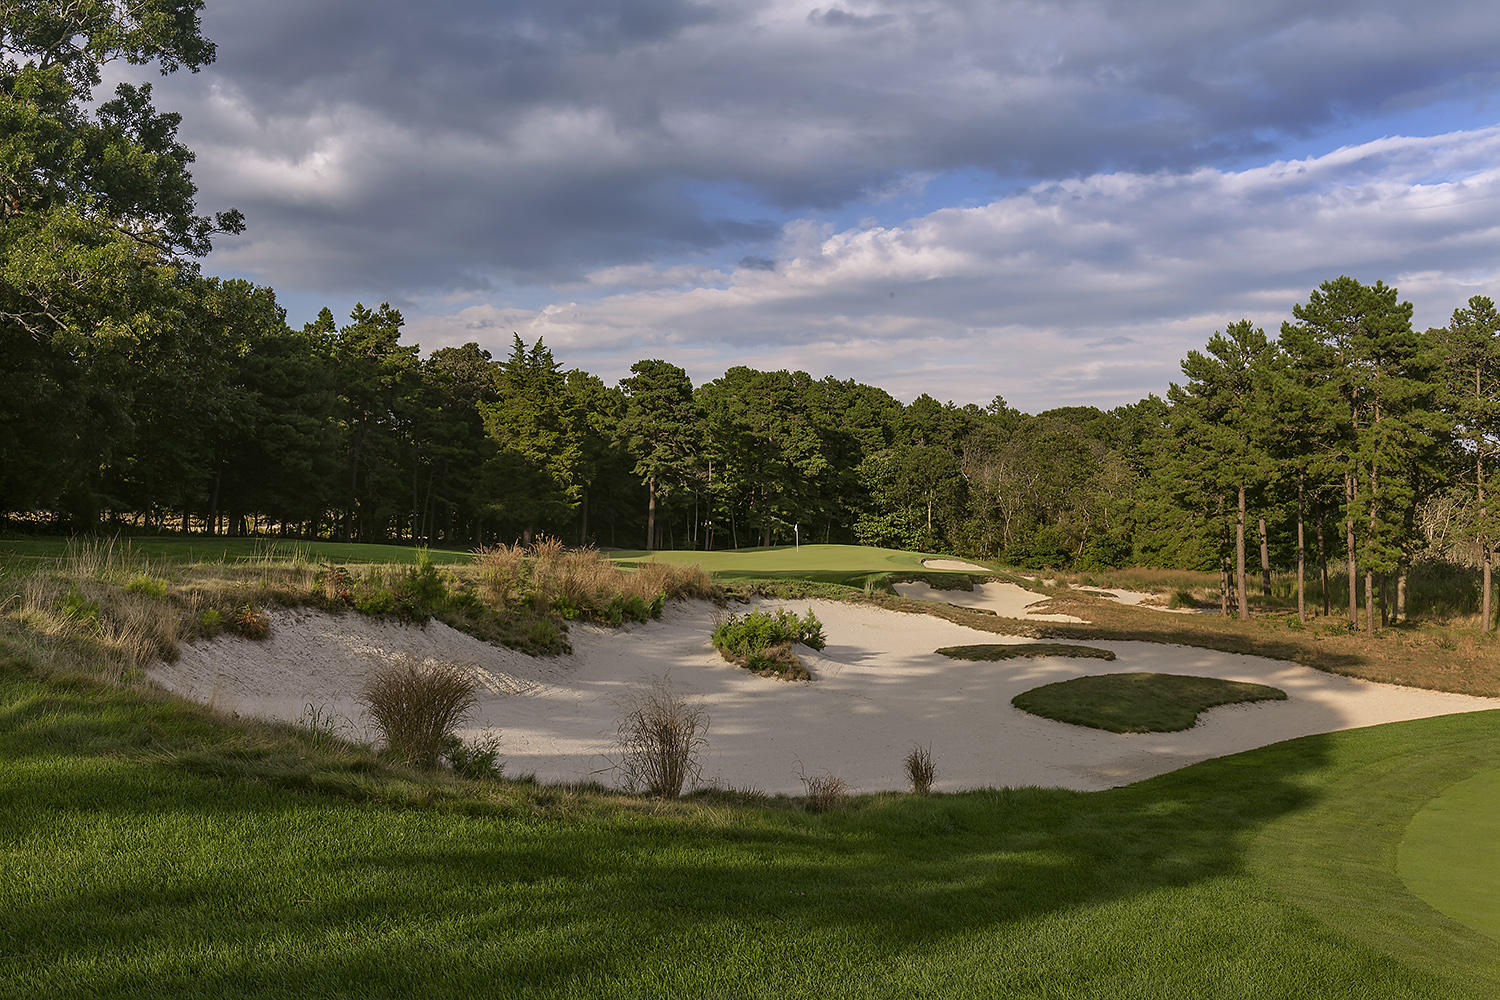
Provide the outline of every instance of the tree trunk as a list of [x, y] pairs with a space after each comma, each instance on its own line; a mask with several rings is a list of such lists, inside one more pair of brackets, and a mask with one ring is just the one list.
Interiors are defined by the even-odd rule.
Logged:
[[1348, 613], [1351, 628], [1358, 629], [1358, 588], [1357, 555], [1354, 530], [1354, 502], [1357, 496], [1357, 488], [1351, 474], [1346, 473], [1346, 498], [1348, 502], [1346, 521], [1347, 567], [1349, 596]]
[[1260, 558], [1262, 574], [1263, 596], [1268, 599], [1271, 597], [1271, 574], [1270, 570], [1267, 527], [1264, 515], [1258, 517], [1258, 525], [1260, 545]]
[[1249, 618], [1245, 542], [1246, 498], [1246, 489], [1242, 484], [1238, 491], [1238, 504], [1236, 524], [1236, 579], [1238, 602], [1238, 617], [1242, 620]]
[[654, 475], [648, 479], [648, 515], [646, 539], [646, 547], [648, 551], [654, 551], [656, 547], [656, 484]]
[[1297, 505], [1297, 600], [1299, 620], [1306, 622], [1305, 599], [1305, 552], [1304, 499], [1304, 483], [1299, 475]]
[[1408, 578], [1409, 570], [1407, 566], [1403, 564], [1398, 572], [1396, 587], [1396, 619], [1404, 623], [1407, 619], [1407, 608]]
[[210, 510], [208, 523], [209, 529], [209, 534], [217, 534], [217, 525], [219, 501], [222, 472], [222, 468], [216, 470], [213, 489], [210, 502]]
[[1366, 631], [1372, 634], [1375, 629], [1374, 622], [1374, 574], [1367, 569], [1365, 576], [1365, 595]]
[[1486, 633], [1494, 628], [1494, 622], [1490, 612], [1490, 592], [1493, 588], [1490, 581], [1491, 567], [1494, 563], [1494, 553], [1487, 544], [1485, 548], [1485, 564], [1481, 574], [1481, 585], [1484, 590], [1484, 595], [1479, 602], [1479, 612], [1482, 616], [1479, 620], [1479, 631]]
[[1327, 556], [1326, 529], [1326, 512], [1320, 510], [1318, 525], [1318, 555], [1320, 571], [1320, 580], [1322, 596], [1323, 616], [1327, 617], [1331, 615], [1331, 598]]
[[588, 490], [584, 489], [581, 495], [581, 520], [579, 538], [578, 543], [580, 547], [587, 545], [588, 533], [588, 501], [589, 497]]

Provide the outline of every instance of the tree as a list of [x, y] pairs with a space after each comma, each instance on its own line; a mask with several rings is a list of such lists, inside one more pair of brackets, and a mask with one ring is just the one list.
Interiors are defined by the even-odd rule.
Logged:
[[1488, 632], [1494, 627], [1492, 604], [1492, 569], [1500, 539], [1500, 504], [1495, 503], [1500, 480], [1495, 466], [1500, 459], [1500, 314], [1489, 297], [1473, 296], [1464, 308], [1454, 310], [1448, 328], [1434, 332], [1438, 340], [1444, 401], [1455, 418], [1455, 441], [1460, 449], [1456, 464], [1475, 501], [1463, 520], [1478, 550], [1481, 567], [1481, 630]]
[[620, 382], [627, 399], [625, 415], [619, 429], [626, 447], [637, 460], [633, 470], [648, 490], [646, 549], [653, 550], [661, 545], [657, 529], [658, 496], [669, 497], [687, 488], [700, 451], [699, 416], [693, 393], [692, 383], [683, 369], [662, 360], [641, 360], [631, 366], [632, 376]]
[[582, 456], [582, 437], [566, 388], [566, 375], [540, 338], [528, 349], [518, 336], [513, 336], [512, 351], [496, 372], [496, 401], [480, 405], [485, 431], [498, 447], [486, 473], [486, 488], [491, 498], [491, 512], [528, 542], [540, 528], [561, 529], [582, 497], [582, 486], [577, 477]]
[[121, 84], [112, 100], [94, 103], [102, 65], [114, 59], [159, 66], [164, 73], [183, 67], [195, 70], [213, 59], [213, 45], [199, 34], [200, 0], [144, 0], [129, 4], [92, 0], [61, 2], [6, 0], [0, 3], [0, 377], [14, 392], [0, 407], [0, 510], [40, 505], [69, 507], [78, 526], [91, 526], [99, 513], [107, 466], [124, 459], [133, 430], [132, 413], [137, 373], [176, 351], [169, 342], [183, 335], [184, 294], [195, 269], [190, 258], [207, 253], [213, 234], [241, 230], [244, 220], [232, 210], [212, 219], [196, 215], [188, 166], [193, 155], [175, 139], [180, 117], [153, 109], [150, 87]]
[[1271, 464], [1267, 449], [1269, 412], [1267, 388], [1276, 352], [1263, 331], [1244, 319], [1209, 338], [1206, 352], [1190, 351], [1181, 368], [1188, 381], [1182, 386], [1173, 384], [1168, 395], [1176, 407], [1174, 415], [1183, 457], [1182, 480], [1201, 485], [1205, 495], [1235, 511], [1235, 581], [1239, 618], [1249, 617], [1245, 551], [1245, 528], [1248, 493], [1270, 481]]

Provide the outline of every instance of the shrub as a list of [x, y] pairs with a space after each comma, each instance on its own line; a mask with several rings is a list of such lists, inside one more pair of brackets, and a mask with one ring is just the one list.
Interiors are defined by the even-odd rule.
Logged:
[[728, 615], [717, 622], [711, 636], [712, 643], [728, 661], [737, 663], [763, 675], [773, 675], [793, 679], [811, 679], [811, 674], [791, 649], [791, 643], [799, 642], [814, 649], [822, 649], [826, 645], [821, 623], [810, 608], [802, 618], [784, 608], [772, 613], [756, 610], [742, 616]]
[[199, 624], [202, 635], [207, 638], [212, 638], [218, 635], [225, 627], [223, 615], [217, 608], [209, 607], [201, 611], [198, 617]]
[[224, 623], [227, 630], [246, 638], [258, 640], [266, 638], [269, 634], [270, 627], [268, 617], [263, 610], [245, 604], [236, 609]]
[[448, 603], [448, 590], [439, 570], [426, 550], [418, 550], [416, 565], [407, 569], [394, 586], [394, 611], [403, 621], [423, 623], [442, 611]]
[[632, 696], [618, 725], [616, 739], [618, 759], [616, 766], [627, 789], [665, 798], [676, 798], [685, 787], [696, 783], [701, 775], [700, 757], [708, 745], [704, 735], [709, 725], [709, 718], [703, 706], [674, 694], [667, 678], [662, 678]]
[[476, 702], [476, 683], [471, 675], [457, 664], [436, 660], [419, 661], [404, 654], [396, 654], [369, 678], [362, 691], [360, 699], [387, 745], [387, 752], [398, 760], [423, 768], [435, 768], [445, 743]]
[[396, 610], [396, 597], [390, 590], [379, 589], [357, 598], [354, 604], [355, 610], [362, 614], [378, 617], [391, 614]]
[[497, 734], [487, 733], [471, 743], [466, 743], [456, 735], [451, 735], [443, 742], [441, 755], [450, 765], [456, 775], [475, 781], [493, 780], [503, 776], [504, 763], [499, 758], [500, 741]]
[[167, 595], [168, 585], [164, 579], [153, 577], [143, 571], [137, 573], [127, 582], [125, 589], [127, 593], [142, 595], [154, 599], [165, 599]]
[[331, 564], [326, 564], [314, 575], [314, 585], [325, 600], [332, 604], [348, 607], [355, 605], [353, 576], [347, 568]]
[[914, 794], [925, 796], [930, 793], [935, 777], [935, 767], [929, 746], [914, 745], [905, 758], [904, 762], [907, 774]]

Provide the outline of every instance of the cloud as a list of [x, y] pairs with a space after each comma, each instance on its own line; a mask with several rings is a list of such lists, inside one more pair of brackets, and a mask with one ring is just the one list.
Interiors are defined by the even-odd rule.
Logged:
[[[981, 206], [938, 210], [895, 226], [831, 230], [803, 222], [787, 226], [775, 271], [742, 266], [711, 285], [622, 291], [589, 301], [566, 301], [506, 318], [526, 341], [542, 336], [564, 362], [616, 379], [642, 356], [667, 356], [702, 381], [737, 363], [872, 381], [908, 399], [923, 391], [943, 399], [985, 403], [997, 393], [1029, 410], [1079, 403], [1114, 405], [1164, 391], [1185, 352], [1243, 316], [1273, 332], [1318, 283], [1342, 273], [1396, 285], [1416, 305], [1418, 327], [1441, 324], [1470, 295], [1500, 292], [1500, 127], [1425, 138], [1390, 137], [1313, 158], [1277, 161], [1246, 169], [1103, 173], [1036, 185]], [[427, 347], [468, 339], [463, 314], [418, 317], [410, 332]]]
[[425, 5], [239, 0], [207, 6], [204, 30], [219, 43], [219, 62], [199, 75], [177, 74], [158, 85], [161, 105], [181, 111], [205, 210], [237, 205], [248, 214], [250, 237], [225, 241], [208, 265], [284, 287], [337, 294], [353, 289], [393, 298], [524, 284], [576, 283], [593, 271], [698, 255], [729, 261], [768, 256], [788, 216], [813, 216], [853, 204], [887, 204], [955, 171], [975, 171], [1003, 182], [1232, 166], [1337, 125], [1495, 89], [1500, 56], [1491, 6], [1474, 0], [1434, 0], [1417, 10], [1403, 0], [1203, 2], [1164, 14], [1160, 5], [1064, 0], [1055, 3], [875, 0], [826, 6], [780, 0], [733, 4], [664, 0], [522, 0], [498, 6], [476, 0], [437, 0]]

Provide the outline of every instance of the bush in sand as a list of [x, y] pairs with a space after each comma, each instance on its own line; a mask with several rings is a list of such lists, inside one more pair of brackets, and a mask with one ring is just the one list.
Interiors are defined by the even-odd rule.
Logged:
[[930, 748], [915, 744], [903, 762], [914, 794], [922, 796], [929, 795], [935, 779], [935, 767]]
[[419, 661], [407, 654], [396, 654], [370, 677], [361, 694], [361, 702], [369, 712], [392, 757], [420, 768], [434, 769], [446, 742], [476, 703], [476, 685], [472, 676], [457, 664], [435, 660]]

